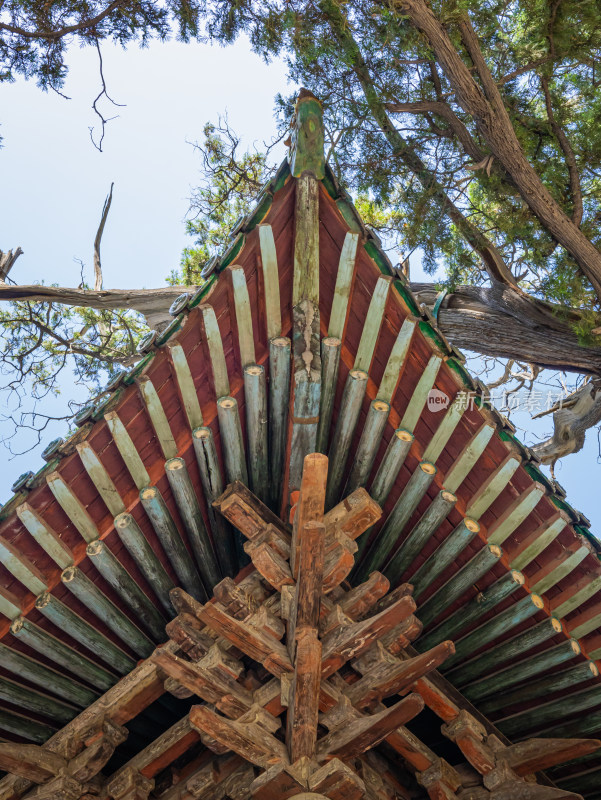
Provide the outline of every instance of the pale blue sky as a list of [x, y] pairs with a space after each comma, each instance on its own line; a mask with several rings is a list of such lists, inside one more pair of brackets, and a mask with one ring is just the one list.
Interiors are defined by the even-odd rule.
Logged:
[[[105, 105], [106, 116], [120, 114], [107, 128], [103, 154], [96, 151], [89, 140], [88, 127], [98, 125], [90, 106], [100, 87], [95, 49], [75, 49], [69, 54], [70, 76], [64, 90], [69, 102], [53, 93], [43, 93], [32, 81], [0, 86], [0, 122], [5, 147], [0, 152], [0, 249], [20, 246], [25, 250], [12, 275], [20, 284], [40, 280], [71, 286], [79, 284], [79, 267], [74, 258], [85, 260], [91, 281], [92, 245], [104, 199], [112, 180], [115, 184], [114, 198], [102, 245], [105, 288], [153, 287], [161, 285], [172, 268], [177, 267], [182, 248], [190, 243], [183, 230], [190, 192], [197, 179], [200, 159], [188, 142], [201, 139], [204, 123], [227, 111], [232, 128], [242, 135], [244, 146], [260, 145], [274, 135], [273, 101], [277, 92], [289, 93], [284, 65], [278, 61], [267, 65], [251, 53], [244, 39], [228, 49], [199, 44], [155, 43], [145, 50], [104, 47], [104, 70], [110, 95], [126, 107], [115, 109]], [[568, 500], [592, 519], [594, 533], [601, 529], [601, 514], [595, 493], [599, 478], [596, 431], [589, 432], [585, 450], [558, 465], [557, 476], [568, 492]], [[21, 472], [39, 468], [41, 461], [37, 451], [9, 460], [9, 453], [0, 450], [0, 501], [8, 499], [10, 485]], [[66, 382], [63, 396], [44, 405], [60, 414], [76, 390]], [[44, 434], [44, 444], [66, 431], [64, 422]], [[549, 417], [536, 426], [541, 434], [549, 431]], [[412, 258], [412, 276], [419, 281], [421, 270]], [[16, 445], [24, 449], [28, 443], [24, 434]], [[521, 415], [517, 422], [526, 425], [530, 421]]]

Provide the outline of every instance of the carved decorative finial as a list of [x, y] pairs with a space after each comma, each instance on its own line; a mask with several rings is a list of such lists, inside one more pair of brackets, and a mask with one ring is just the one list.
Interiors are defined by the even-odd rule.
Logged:
[[291, 172], [294, 177], [299, 177], [306, 172], [311, 172], [318, 180], [324, 177], [325, 164], [324, 149], [324, 132], [322, 106], [320, 101], [307, 89], [301, 89], [297, 101], [292, 126], [289, 157]]

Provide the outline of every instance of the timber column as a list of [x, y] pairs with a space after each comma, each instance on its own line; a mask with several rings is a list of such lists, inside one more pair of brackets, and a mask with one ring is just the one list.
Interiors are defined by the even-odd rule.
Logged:
[[304, 456], [316, 451], [321, 389], [320, 327], [319, 306], [319, 182], [324, 176], [324, 133], [321, 103], [311, 93], [303, 89], [299, 94], [293, 122], [290, 149], [290, 167], [292, 176], [296, 178], [294, 262], [294, 271], [292, 295], [293, 319], [293, 371], [289, 477], [288, 485], [291, 492], [300, 488]]

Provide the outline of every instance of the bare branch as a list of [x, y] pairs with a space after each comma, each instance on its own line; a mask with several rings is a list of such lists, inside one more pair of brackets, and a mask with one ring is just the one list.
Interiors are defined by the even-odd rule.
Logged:
[[7, 252], [0, 250], [0, 283], [4, 284], [9, 273], [19, 256], [23, 254], [21, 247], [17, 247], [15, 251], [11, 250]]
[[103, 287], [103, 279], [101, 263], [100, 249], [101, 241], [105, 225], [111, 205], [114, 183], [112, 182], [110, 187], [110, 191], [104, 203], [101, 219], [94, 242], [94, 287], [95, 291], [100, 291]]

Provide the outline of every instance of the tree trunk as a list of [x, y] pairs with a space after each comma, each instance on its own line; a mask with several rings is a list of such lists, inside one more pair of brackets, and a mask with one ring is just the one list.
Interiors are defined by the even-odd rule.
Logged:
[[[601, 374], [601, 348], [581, 346], [568, 321], [578, 319], [578, 312], [568, 309], [555, 309], [546, 303], [520, 294], [500, 284], [495, 284], [490, 288], [466, 286], [459, 286], [445, 298], [438, 315], [438, 321], [443, 334], [456, 346], [489, 356], [514, 359], [548, 368], [584, 374]], [[420, 303], [432, 308], [438, 295], [435, 284], [412, 283], [411, 288]], [[565, 313], [567, 322], [558, 318], [561, 311]]]

